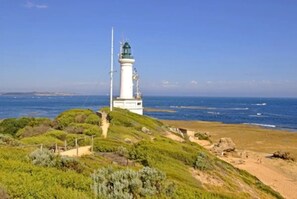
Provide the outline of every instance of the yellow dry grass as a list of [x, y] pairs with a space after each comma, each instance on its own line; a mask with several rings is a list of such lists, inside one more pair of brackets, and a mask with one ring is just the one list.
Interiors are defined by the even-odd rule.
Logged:
[[216, 143], [220, 138], [225, 137], [229, 137], [233, 140], [236, 145], [238, 149], [250, 150], [260, 152], [268, 153], [272, 153], [278, 150], [289, 151], [296, 160], [297, 158], [297, 132], [290, 132], [281, 130], [277, 130], [264, 128], [248, 125], [238, 124], [225, 124], [218, 122], [189, 121], [163, 120], [164, 123], [175, 127], [184, 128], [200, 132], [208, 132], [211, 136], [211, 140]]

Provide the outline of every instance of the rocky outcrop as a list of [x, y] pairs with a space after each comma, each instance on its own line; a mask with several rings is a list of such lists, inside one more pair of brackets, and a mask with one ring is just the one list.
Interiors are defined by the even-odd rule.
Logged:
[[221, 138], [217, 144], [214, 144], [213, 148], [211, 150], [216, 153], [222, 154], [224, 152], [230, 152], [235, 151], [235, 145], [231, 138]]
[[286, 160], [290, 160], [294, 161], [294, 159], [291, 155], [290, 152], [282, 151], [277, 151], [273, 153], [272, 157], [274, 158], [278, 158]]

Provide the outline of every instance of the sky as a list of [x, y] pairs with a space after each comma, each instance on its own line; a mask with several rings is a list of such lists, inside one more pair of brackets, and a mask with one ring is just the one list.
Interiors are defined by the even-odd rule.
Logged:
[[231, 96], [240, 97], [297, 97], [297, 0], [189, 0], [185, 1], [179, 0], [87, 0], [0, 0], [0, 92], [21, 92], [37, 91], [68, 92], [82, 94], [108, 95], [109, 87], [111, 27], [114, 27], [115, 53], [114, 94], [119, 95], [119, 66], [116, 56], [119, 52], [120, 41], [126, 41], [130, 43], [135, 60], [135, 66], [140, 76], [140, 86], [143, 96], [218, 96], [227, 97]]

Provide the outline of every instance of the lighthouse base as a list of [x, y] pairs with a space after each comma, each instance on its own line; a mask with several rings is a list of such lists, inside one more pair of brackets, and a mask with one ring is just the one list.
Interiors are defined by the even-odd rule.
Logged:
[[126, 109], [130, 111], [131, 112], [141, 115], [143, 115], [143, 103], [142, 99], [122, 99], [118, 98], [113, 100], [113, 107], [118, 108]]

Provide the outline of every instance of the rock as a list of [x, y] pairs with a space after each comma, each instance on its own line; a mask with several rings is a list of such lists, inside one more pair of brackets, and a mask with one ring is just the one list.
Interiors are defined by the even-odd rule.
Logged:
[[294, 159], [291, 155], [290, 152], [282, 151], [277, 151], [273, 153], [272, 157], [274, 158], [278, 158], [286, 160], [290, 160], [294, 161]]
[[132, 140], [128, 138], [125, 138], [124, 140], [125, 142], [130, 144], [131, 142], [132, 144]]
[[143, 126], [141, 130], [143, 133], [150, 134], [151, 134], [150, 130], [148, 128], [144, 127]]
[[218, 143], [213, 146], [212, 151], [214, 151], [216, 153], [223, 154], [223, 152], [230, 152], [235, 151], [235, 145], [231, 138], [221, 138]]
[[169, 129], [170, 131], [179, 135], [183, 138], [184, 138], [184, 135], [182, 131], [178, 128], [173, 127], [169, 127]]

